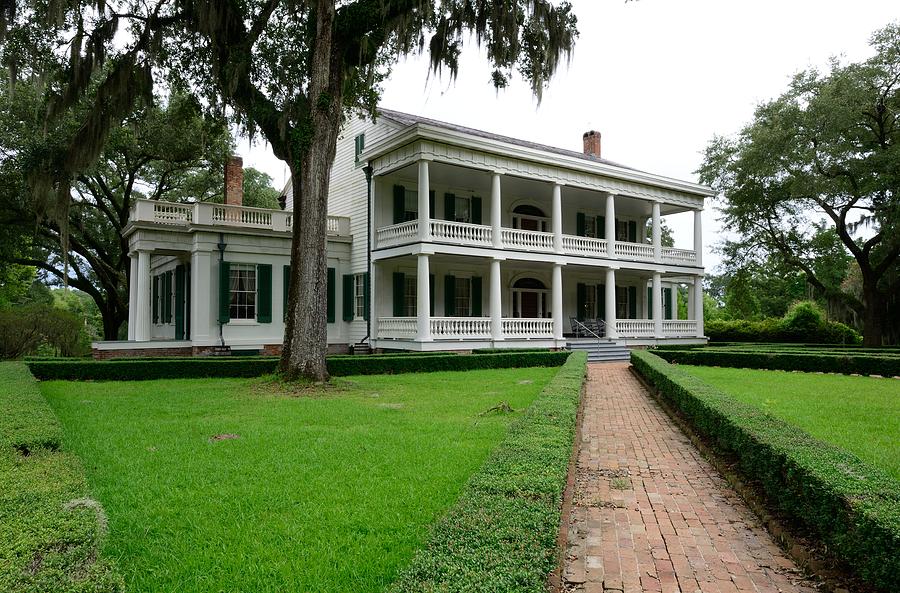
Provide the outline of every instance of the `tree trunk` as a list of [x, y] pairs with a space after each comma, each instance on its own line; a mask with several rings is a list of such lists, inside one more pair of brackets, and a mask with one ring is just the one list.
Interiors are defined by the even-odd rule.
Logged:
[[308, 93], [311, 105], [309, 119], [311, 134], [308, 145], [299, 151], [299, 163], [291, 162], [293, 198], [293, 237], [291, 255], [291, 277], [285, 338], [280, 367], [287, 380], [302, 378], [314, 381], [326, 381], [329, 377], [325, 358], [327, 350], [327, 253], [327, 211], [330, 175], [341, 125], [342, 85], [340, 65], [333, 50], [333, 36], [334, 2], [320, 2], [316, 14], [317, 27], [310, 66], [310, 83]]
[[877, 285], [877, 279], [863, 278], [863, 299], [865, 304], [865, 308], [863, 314], [863, 344], [867, 347], [879, 347], [883, 345], [883, 338], [885, 315], [884, 317], [885, 302], [883, 296], [879, 291]]

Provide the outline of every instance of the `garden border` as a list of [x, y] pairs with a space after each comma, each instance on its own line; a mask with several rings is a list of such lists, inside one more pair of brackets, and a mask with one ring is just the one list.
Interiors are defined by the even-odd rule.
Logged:
[[766, 352], [723, 350], [709, 348], [692, 350], [656, 350], [654, 354], [670, 363], [690, 365], [773, 370], [874, 375], [887, 377], [900, 376], [900, 357], [890, 356], [810, 353]]

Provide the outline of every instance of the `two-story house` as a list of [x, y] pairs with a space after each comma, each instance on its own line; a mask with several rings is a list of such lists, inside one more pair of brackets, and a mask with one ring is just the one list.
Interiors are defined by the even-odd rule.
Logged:
[[[701, 217], [705, 199], [714, 193], [707, 187], [643, 172], [602, 159], [599, 132], [585, 133], [583, 153], [565, 150], [382, 109], [378, 122], [349, 120], [339, 142], [331, 180], [328, 231], [328, 341], [332, 351], [344, 351], [359, 343], [375, 349], [466, 350], [477, 348], [566, 347], [572, 340], [605, 338], [629, 345], [703, 341]], [[138, 200], [126, 229], [131, 255], [129, 340], [94, 344], [96, 357], [143, 354], [198, 354], [223, 349], [278, 353], [283, 338], [291, 233], [292, 195], [287, 187], [284, 210], [253, 209], [241, 206], [241, 163], [235, 158], [226, 168], [225, 204], [180, 204]], [[660, 241], [661, 216], [693, 211], [694, 240], [690, 250], [663, 246]], [[679, 315], [678, 294], [687, 295], [687, 312]]]

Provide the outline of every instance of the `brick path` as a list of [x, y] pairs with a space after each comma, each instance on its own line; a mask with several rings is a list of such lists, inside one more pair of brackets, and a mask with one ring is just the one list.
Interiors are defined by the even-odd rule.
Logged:
[[773, 592], [810, 593], [815, 591], [762, 527], [756, 517], [630, 373], [628, 363], [589, 364], [585, 406], [563, 577], [564, 591], [589, 593], [654, 591], [692, 593]]

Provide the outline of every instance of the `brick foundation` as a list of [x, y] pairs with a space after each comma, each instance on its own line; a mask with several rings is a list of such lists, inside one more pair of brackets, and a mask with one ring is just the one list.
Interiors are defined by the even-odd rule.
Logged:
[[92, 355], [95, 360], [106, 360], [118, 358], [151, 357], [187, 357], [192, 356], [193, 352], [191, 347], [176, 347], [174, 348], [143, 348], [110, 350], [93, 348]]

